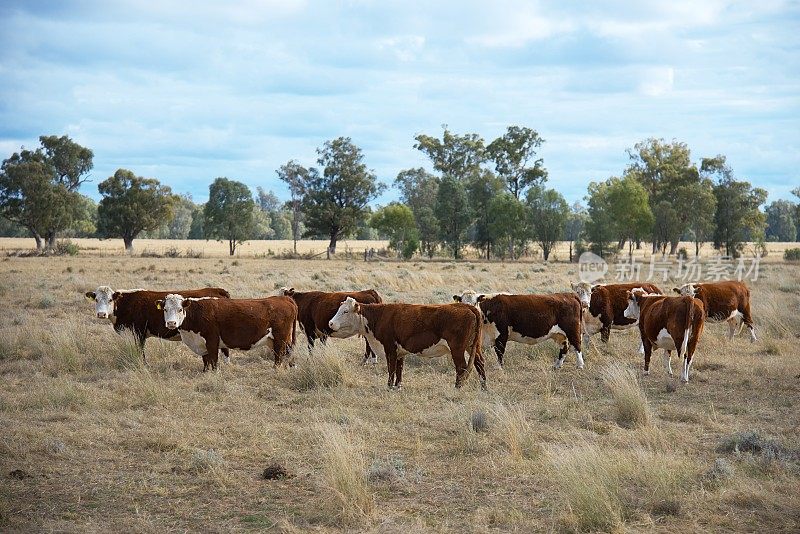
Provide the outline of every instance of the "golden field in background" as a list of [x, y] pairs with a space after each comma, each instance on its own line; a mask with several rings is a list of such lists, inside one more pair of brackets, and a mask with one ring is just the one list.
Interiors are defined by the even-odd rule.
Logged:
[[[454, 390], [451, 360], [408, 358], [401, 392], [386, 389], [386, 363], [362, 367], [363, 340], [334, 340], [308, 354], [304, 336], [298, 335], [295, 369], [275, 369], [262, 352], [232, 352], [231, 363], [203, 375], [201, 360], [180, 343], [148, 339], [144, 365], [128, 337], [116, 335], [108, 322], [98, 320], [84, 293], [97, 287], [169, 289], [212, 285], [226, 287], [235, 298], [271, 295], [279, 286], [328, 290], [376, 288], [388, 302], [448, 302], [459, 291], [562, 292], [577, 278], [576, 266], [563, 263], [391, 262], [277, 260], [247, 257], [277, 246], [255, 241], [237, 258], [226, 258], [226, 243], [181, 242], [180, 247], [211, 246], [201, 259], [124, 257], [116, 239], [103, 260], [90, 256], [38, 258], [9, 257], [0, 259], [0, 382], [0, 531], [136, 532], [273, 530], [282, 532], [647, 531], [679, 532], [726, 531], [797, 532], [800, 527], [800, 467], [798, 451], [800, 380], [800, 266], [768, 257], [751, 289], [758, 342], [752, 345], [745, 335], [724, 341], [725, 324], [708, 324], [700, 342], [688, 386], [666, 377], [660, 354], [654, 355], [650, 376], [643, 378], [636, 331], [613, 332], [608, 346], [593, 338], [593, 347], [583, 349], [587, 368], [578, 371], [572, 352], [560, 372], [551, 370], [557, 348], [550, 342], [533, 348], [510, 342], [503, 371], [487, 353], [488, 392], [481, 391], [474, 373], [463, 389]], [[154, 244], [135, 241], [138, 252]]]
[[[133, 256], [145, 254], [163, 255], [173, 249], [185, 257], [189, 250], [193, 255], [200, 254], [204, 257], [229, 257], [227, 241], [135, 239]], [[291, 252], [294, 244], [291, 240], [251, 240], [238, 246], [235, 256], [244, 258], [261, 257]], [[79, 246], [81, 255], [125, 255], [124, 245], [121, 239], [106, 239], [73, 238], [68, 240]], [[358, 240], [344, 239], [337, 243], [337, 255], [350, 254], [363, 255], [365, 249], [384, 249], [389, 245], [387, 240]], [[0, 255], [4, 252], [31, 250], [35, 245], [33, 238], [0, 238]], [[324, 258], [328, 240], [300, 240], [298, 244], [298, 253], [302, 255], [316, 254]], [[800, 247], [800, 242], [767, 242], [768, 254], [764, 261], [782, 260], [784, 251], [788, 248]], [[552, 251], [551, 261], [569, 261], [569, 242], [559, 242]], [[522, 261], [541, 261], [541, 250], [534, 242], [528, 246], [529, 254]], [[707, 242], [700, 250], [700, 258], [708, 258], [720, 254]], [[634, 258], [650, 258], [650, 244], [644, 244], [640, 250], [634, 250]], [[678, 248], [685, 247], [690, 257], [694, 256], [694, 242], [681, 242]], [[468, 259], [478, 259], [478, 251], [468, 247], [465, 252]], [[751, 257], [756, 250], [753, 243], [745, 245], [744, 254]], [[619, 254], [627, 254], [627, 248]]]

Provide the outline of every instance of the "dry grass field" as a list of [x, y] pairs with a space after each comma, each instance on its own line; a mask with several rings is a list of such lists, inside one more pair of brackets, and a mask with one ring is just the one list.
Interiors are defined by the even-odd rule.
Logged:
[[577, 371], [573, 353], [559, 372], [551, 369], [556, 347], [550, 342], [533, 348], [510, 343], [505, 371], [497, 368], [495, 355], [487, 355], [488, 392], [481, 391], [474, 372], [463, 390], [454, 390], [452, 363], [446, 358], [430, 361], [408, 358], [401, 392], [386, 389], [386, 363], [361, 367], [362, 341], [334, 340], [309, 355], [302, 335], [295, 350], [296, 368], [275, 369], [263, 353], [233, 352], [230, 364], [203, 375], [201, 360], [180, 343], [149, 339], [145, 366], [128, 337], [115, 335], [109, 323], [97, 320], [83, 293], [100, 285], [162, 289], [215, 285], [227, 288], [235, 298], [268, 295], [282, 285], [329, 290], [375, 287], [387, 301], [446, 302], [459, 290], [542, 292], [566, 290], [576, 278], [575, 267], [565, 264], [400, 263], [253, 259], [242, 258], [159, 259], [131, 257], [2, 258], [0, 272], [0, 531], [138, 532], [271, 530], [276, 531], [458, 532], [517, 531], [797, 532], [800, 528], [800, 350], [800, 267], [771, 259], [751, 289], [759, 342], [752, 345], [744, 334], [729, 343], [724, 340], [725, 325], [708, 325], [699, 346], [689, 385], [667, 379], [659, 355], [654, 358], [650, 376], [642, 377], [636, 332], [613, 332], [609, 345], [584, 350], [587, 368]]

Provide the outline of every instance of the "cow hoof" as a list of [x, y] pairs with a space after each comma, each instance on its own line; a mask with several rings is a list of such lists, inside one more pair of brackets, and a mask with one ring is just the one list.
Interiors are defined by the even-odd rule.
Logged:
[[580, 363], [582, 364], [577, 365], [577, 369], [581, 370], [584, 369], [584, 364]]
[[644, 376], [649, 376], [650, 372], [649, 370], [644, 370], [643, 373]]

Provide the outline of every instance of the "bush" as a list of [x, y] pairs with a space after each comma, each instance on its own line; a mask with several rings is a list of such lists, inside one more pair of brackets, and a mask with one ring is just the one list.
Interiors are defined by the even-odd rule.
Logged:
[[784, 250], [784, 260], [789, 261], [800, 261], [800, 248], [792, 248]]
[[635, 371], [620, 364], [613, 364], [605, 368], [602, 374], [603, 381], [610, 391], [616, 412], [615, 419], [620, 426], [626, 428], [633, 428], [648, 425], [652, 418], [650, 406], [644, 391], [640, 385]]
[[70, 240], [58, 241], [56, 245], [54, 252], [53, 250], [54, 255], [62, 256], [65, 255], [71, 256], [75, 256], [79, 254], [80, 248], [77, 244], [73, 243]]

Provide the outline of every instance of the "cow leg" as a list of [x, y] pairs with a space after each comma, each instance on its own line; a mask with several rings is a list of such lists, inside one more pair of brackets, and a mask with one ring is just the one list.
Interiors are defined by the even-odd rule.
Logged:
[[[208, 358], [208, 362], [213, 370], [218, 370], [219, 335], [212, 335], [211, 337], [213, 341], [206, 340], [207, 353], [206, 356]], [[204, 361], [205, 364], [205, 358]]]
[[396, 372], [397, 358], [396, 350], [393, 350], [391, 347], [387, 346], [385, 352], [387, 362], [388, 374], [388, 381], [387, 385], [389, 389], [393, 389], [395, 381]]
[[404, 357], [396, 357], [395, 373], [396, 379], [394, 384], [396, 389], [401, 389], [402, 374], [404, 362]]
[[576, 352], [576, 363], [578, 369], [584, 369], [584, 362], [581, 349], [582, 349], [580, 331], [580, 326], [579, 324], [574, 328], [567, 328], [566, 333], [567, 337], [566, 342], [568, 342]]
[[223, 359], [226, 365], [230, 363], [229, 350], [228, 348], [224, 348], [220, 349], [223, 354]]
[[482, 389], [487, 390], [485, 369], [485, 364], [482, 352], [479, 351], [475, 356], [474, 363], [476, 371], [480, 377]]
[[501, 328], [498, 324], [498, 329], [500, 332], [499, 336], [495, 339], [494, 346], [495, 352], [497, 356], [499, 365], [502, 367], [504, 363], [504, 355], [506, 347], [508, 340], [508, 327]]
[[467, 343], [459, 341], [452, 343], [450, 347], [451, 355], [456, 371], [456, 376], [455, 387], [460, 388], [463, 384], [466, 377], [468, 366], [468, 360]]
[[209, 355], [206, 351], [206, 353], [202, 355], [203, 363], [203, 371], [204, 373], [211, 367], [210, 358], [209, 360]]
[[728, 333], [727, 338], [729, 341], [733, 339], [736, 331], [737, 326], [737, 322], [736, 318], [732, 318], [727, 320], [728, 328], [729, 329]]
[[315, 328], [313, 324], [310, 325], [301, 323], [303, 331], [305, 332], [307, 339], [309, 350], [310, 352], [313, 348], [317, 336], [316, 335]]
[[689, 382], [689, 370], [691, 361], [691, 357], [687, 349], [687, 354], [684, 356], [682, 376], [681, 377], [682, 382], [687, 383]]
[[377, 363], [377, 356], [371, 348], [368, 341], [364, 337], [365, 343], [365, 351], [364, 358], [362, 364], [371, 363], [374, 365]]
[[743, 323], [748, 327], [750, 335], [751, 343], [757, 342], [757, 338], [755, 333], [753, 320], [750, 311], [749, 302], [747, 305], [743, 306], [741, 310]]
[[652, 353], [652, 345], [648, 338], [643, 338], [642, 340], [644, 348], [644, 375], [649, 375], [650, 369], [649, 371], [651, 357]]
[[565, 339], [562, 344], [558, 355], [554, 361], [554, 369], [560, 369], [562, 366], [567, 354], [569, 347], [568, 341]]
[[642, 341], [640, 340], [639, 352], [640, 354], [644, 354], [644, 346]]
[[280, 366], [283, 359], [287, 355], [291, 341], [291, 332], [286, 332], [273, 328], [273, 334], [274, 338], [272, 343], [273, 347], [274, 361], [274, 367], [276, 368]]
[[603, 326], [601, 330], [601, 341], [604, 343], [608, 343], [610, 337], [611, 327], [612, 326], [610, 322], [607, 324], [603, 324]]
[[665, 369], [667, 373], [670, 377], [674, 376], [673, 373], [671, 366], [671, 351], [669, 350], [664, 349], [663, 354], [664, 359]]

